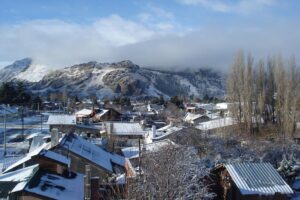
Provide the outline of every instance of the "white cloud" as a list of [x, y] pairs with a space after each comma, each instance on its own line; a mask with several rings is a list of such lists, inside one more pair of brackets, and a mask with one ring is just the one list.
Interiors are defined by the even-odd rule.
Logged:
[[[298, 22], [275, 21], [276, 23], [247, 25], [237, 24], [221, 24], [202, 27], [201, 29], [195, 29], [191, 31], [181, 26], [182, 31], [178, 31], [178, 27], [173, 27], [162, 22], [156, 24], [158, 27], [153, 28], [144, 23], [125, 19], [117, 15], [113, 15], [97, 20], [89, 25], [85, 25], [65, 22], [60, 20], [47, 20], [29, 21], [25, 23], [14, 25], [0, 26], [0, 61], [14, 60], [26, 57], [33, 57], [38, 64], [45, 64], [49, 66], [62, 67], [77, 63], [94, 60], [102, 62], [113, 62], [125, 59], [129, 59], [142, 66], [156, 66], [169, 68], [176, 67], [196, 67], [211, 66], [225, 69], [230, 63], [234, 54], [237, 50], [242, 48], [246, 51], [250, 51], [258, 58], [282, 52], [284, 56], [300, 52], [300, 43], [299, 39], [300, 31]], [[296, 55], [299, 62], [299, 55]]]
[[199, 5], [206, 8], [214, 11], [223, 12], [230, 12], [247, 13], [251, 13], [251, 12], [259, 10], [265, 7], [274, 5], [279, 1], [277, 0], [240, 0], [233, 2], [229, 0], [178, 0], [180, 3], [188, 5]]

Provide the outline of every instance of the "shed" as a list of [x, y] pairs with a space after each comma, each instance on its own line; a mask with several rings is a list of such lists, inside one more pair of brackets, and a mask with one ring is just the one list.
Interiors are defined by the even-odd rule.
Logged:
[[289, 195], [293, 194], [293, 191], [287, 183], [283, 179], [270, 163], [240, 163], [236, 164], [219, 165], [211, 172], [214, 174], [215, 184], [214, 192], [218, 195], [216, 199], [235, 200], [253, 200], [258, 199], [265, 200], [282, 199], [280, 200], [288, 199]]

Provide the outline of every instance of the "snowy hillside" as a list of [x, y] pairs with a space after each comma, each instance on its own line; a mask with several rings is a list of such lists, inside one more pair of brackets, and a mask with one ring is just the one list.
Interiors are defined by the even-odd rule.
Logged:
[[41, 80], [46, 75], [51, 71], [47, 66], [43, 65], [35, 64], [33, 63], [24, 71], [20, 73], [16, 76], [14, 77], [17, 79], [23, 80], [31, 82], [37, 82]]
[[24, 58], [24, 59], [16, 61], [12, 64], [5, 67], [0, 70], [0, 82], [4, 82], [9, 81], [13, 79], [19, 74], [23, 72], [31, 65], [32, 61], [30, 58]]
[[135, 97], [146, 96], [156, 96], [163, 95], [168, 98], [175, 95], [198, 96], [202, 97], [206, 94], [210, 96], [223, 97], [224, 93], [224, 81], [222, 76], [217, 73], [210, 70], [200, 69], [192, 71], [178, 72], [164, 71], [142, 68], [130, 61], [123, 61], [116, 63], [105, 63], [91, 62], [80, 64], [54, 71], [50, 71], [46, 66], [33, 64], [31, 59], [24, 59], [4, 68], [0, 72], [0, 81], [17, 80], [22, 80], [26, 81], [31, 90], [36, 93], [45, 94], [52, 92], [66, 92], [71, 95], [76, 95], [84, 97], [96, 95], [100, 98], [106, 97], [110, 98], [117, 95], [123, 95]]

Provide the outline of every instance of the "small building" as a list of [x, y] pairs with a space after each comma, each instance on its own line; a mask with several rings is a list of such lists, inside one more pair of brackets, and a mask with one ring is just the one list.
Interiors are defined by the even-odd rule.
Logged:
[[235, 200], [254, 200], [258, 199], [263, 200], [283, 200], [288, 199], [289, 195], [293, 194], [293, 191], [287, 183], [283, 179], [270, 163], [239, 163], [241, 164], [236, 164], [220, 165], [212, 170], [212, 175], [214, 182], [213, 190], [218, 196], [214, 199]]
[[121, 113], [116, 110], [112, 108], [106, 108], [108, 109], [103, 109], [95, 110], [96, 114], [93, 117], [93, 121], [95, 122], [112, 121], [119, 121], [121, 119], [122, 115]]
[[153, 112], [155, 114], [159, 114], [163, 113], [164, 109], [164, 105], [152, 104], [148, 104], [147, 107], [148, 112]]
[[76, 119], [77, 122], [80, 123], [84, 123], [88, 120], [93, 116], [94, 116], [94, 111], [92, 109], [88, 109], [84, 108], [85, 109], [80, 110], [75, 113]]
[[109, 146], [114, 150], [119, 151], [122, 149], [120, 148], [135, 146], [139, 146], [140, 144], [140, 140], [144, 138], [145, 134], [147, 133], [139, 123], [135, 122], [107, 122], [103, 125], [105, 125], [105, 130], [107, 134], [107, 136], [109, 140]]
[[49, 125], [49, 129], [51, 132], [53, 128], [57, 128], [60, 132], [66, 132], [64, 133], [70, 132], [70, 131], [75, 129], [76, 125], [76, 119], [75, 115], [50, 115], [48, 119], [47, 124]]
[[192, 125], [194, 125], [198, 124], [202, 122], [206, 122], [210, 120], [210, 118], [206, 115], [196, 114], [188, 112], [184, 117], [183, 120], [184, 121]]
[[170, 140], [169, 139], [165, 139], [163, 140], [157, 141], [147, 144], [143, 144], [141, 148], [141, 152], [140, 153], [139, 147], [126, 147], [121, 150], [123, 155], [127, 158], [130, 159], [131, 164], [135, 166], [133, 167], [138, 167], [138, 162], [140, 154], [159, 151], [161, 149], [168, 146], [168, 145], [172, 145], [175, 146], [176, 144]]
[[89, 141], [84, 139], [81, 137], [73, 133], [65, 135], [59, 142], [58, 144], [54, 146], [51, 150], [66, 156], [71, 159], [71, 164], [70, 169], [75, 172], [81, 173], [85, 173], [85, 166], [90, 164], [91, 168], [91, 176], [99, 176], [102, 180], [108, 178], [114, 173], [123, 173], [126, 171], [125, 168], [126, 162], [124, 157], [117, 154], [108, 152], [102, 148], [97, 146]]
[[40, 199], [83, 199], [84, 195], [84, 179], [83, 175], [69, 171], [66, 173], [55, 172], [46, 170], [37, 164], [31, 166], [7, 173], [0, 175], [0, 199], [22, 199], [26, 200], [33, 199], [39, 200]]

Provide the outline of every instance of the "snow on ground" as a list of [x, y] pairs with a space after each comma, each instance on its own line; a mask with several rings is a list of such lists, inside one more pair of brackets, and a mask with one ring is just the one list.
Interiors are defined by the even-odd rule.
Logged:
[[[24, 124], [36, 124], [41, 122], [41, 117], [36, 115], [32, 115], [34, 116], [26, 116], [23, 118], [24, 122]], [[8, 124], [14, 124], [18, 125], [22, 124], [22, 121], [20, 117], [16, 117], [18, 118], [11, 118], [10, 121], [5, 122]], [[0, 122], [1, 125], [5, 123], [3, 122], [4, 121]], [[43, 120], [44, 122], [44, 117]]]

